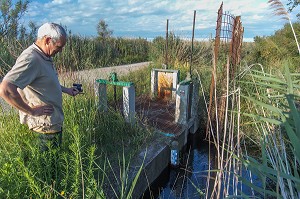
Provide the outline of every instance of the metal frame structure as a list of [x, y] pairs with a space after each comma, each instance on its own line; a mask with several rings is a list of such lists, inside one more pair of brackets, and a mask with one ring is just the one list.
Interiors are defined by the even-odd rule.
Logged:
[[[240, 15], [236, 17], [227, 12], [223, 13], [223, 2], [218, 11], [216, 30], [215, 43], [214, 50], [213, 67], [211, 80], [210, 93], [210, 99], [208, 109], [208, 119], [207, 128], [206, 132], [208, 133], [209, 127], [216, 128], [212, 125], [216, 119], [216, 110], [218, 114], [218, 129], [221, 133], [223, 129], [224, 120], [225, 106], [226, 99], [227, 71], [228, 69], [229, 77], [229, 82], [234, 83], [234, 76], [238, 66], [239, 66], [241, 54], [242, 45], [244, 29], [242, 25], [241, 19]], [[227, 59], [225, 63], [219, 63], [221, 55], [225, 55]], [[219, 90], [219, 96], [214, 96], [215, 89]], [[219, 64], [223, 64], [220, 68]]]

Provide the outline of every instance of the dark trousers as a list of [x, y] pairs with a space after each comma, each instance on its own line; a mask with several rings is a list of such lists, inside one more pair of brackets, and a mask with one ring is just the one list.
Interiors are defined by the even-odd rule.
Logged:
[[38, 138], [39, 138], [40, 148], [41, 151], [44, 152], [49, 150], [49, 148], [57, 148], [61, 145], [62, 141], [62, 131], [60, 131], [60, 132], [48, 134], [45, 134], [39, 133]]

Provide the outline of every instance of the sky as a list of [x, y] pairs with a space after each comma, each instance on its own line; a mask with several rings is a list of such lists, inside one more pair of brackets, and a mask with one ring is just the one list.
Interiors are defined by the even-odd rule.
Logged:
[[[194, 10], [196, 10], [195, 35], [195, 39], [207, 39], [215, 36], [217, 13], [222, 1], [214, 0], [31, 0], [29, 5], [28, 10], [22, 19], [22, 23], [27, 24], [29, 20], [34, 22], [39, 26], [46, 22], [55, 22], [63, 25], [74, 34], [86, 37], [92, 37], [97, 36], [97, 25], [100, 20], [104, 20], [108, 24], [108, 28], [112, 30], [115, 37], [122, 37], [133, 38], [138, 37], [145, 38], [150, 40], [158, 36], [165, 37], [167, 20], [169, 20], [169, 31], [174, 32], [176, 36], [188, 39], [191, 39], [193, 26]], [[273, 35], [275, 31], [281, 29], [287, 21], [278, 16], [275, 16], [267, 0], [223, 0], [223, 10], [232, 15], [241, 17], [242, 24], [244, 28], [244, 41], [252, 41], [255, 36], [266, 36]], [[299, 6], [289, 15], [294, 23], [297, 19], [295, 15], [299, 12]], [[287, 0], [282, 0], [282, 4], [286, 5]]]

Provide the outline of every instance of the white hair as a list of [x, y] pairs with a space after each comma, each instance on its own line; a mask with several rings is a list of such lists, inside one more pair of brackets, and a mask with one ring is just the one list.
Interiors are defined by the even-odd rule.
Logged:
[[38, 29], [38, 33], [37, 37], [38, 39], [42, 39], [43, 37], [48, 36], [52, 38], [53, 42], [56, 42], [63, 37], [67, 38], [67, 35], [64, 28], [60, 25], [55, 23], [45, 23]]

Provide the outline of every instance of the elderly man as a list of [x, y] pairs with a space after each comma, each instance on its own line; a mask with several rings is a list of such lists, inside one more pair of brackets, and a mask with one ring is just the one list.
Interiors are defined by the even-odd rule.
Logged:
[[72, 96], [76, 96], [79, 92], [75, 87], [67, 88], [60, 85], [55, 67], [51, 58], [61, 51], [66, 43], [67, 36], [63, 27], [54, 23], [44, 23], [38, 30], [38, 34], [36, 42], [23, 51], [10, 71], [6, 75], [0, 85], [0, 96], [9, 104], [19, 110], [20, 118], [20, 122], [23, 124], [27, 124], [29, 128], [35, 132], [39, 133], [39, 137], [41, 142], [41, 150], [46, 151], [48, 148], [48, 140], [53, 146], [58, 146], [61, 142], [63, 121], [64, 117], [62, 107], [62, 92], [66, 93]]

